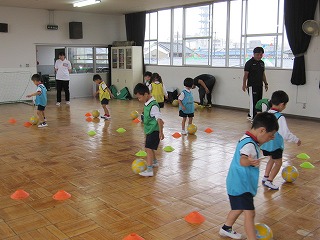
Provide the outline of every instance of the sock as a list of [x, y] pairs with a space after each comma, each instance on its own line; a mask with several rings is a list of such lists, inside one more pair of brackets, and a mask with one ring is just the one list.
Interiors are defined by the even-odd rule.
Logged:
[[147, 166], [147, 171], [151, 172], [152, 170], [153, 172], [153, 166], [151, 165], [152, 166]]
[[222, 228], [223, 230], [228, 231], [228, 232], [232, 230], [232, 226], [228, 226], [224, 224], [224, 226]]
[[268, 179], [270, 177], [265, 175], [263, 176]]

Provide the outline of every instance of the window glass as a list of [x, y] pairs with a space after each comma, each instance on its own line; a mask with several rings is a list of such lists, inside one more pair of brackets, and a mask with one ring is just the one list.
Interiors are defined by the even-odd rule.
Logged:
[[184, 52], [185, 56], [185, 64], [188, 65], [209, 65], [209, 48], [210, 40], [208, 39], [189, 39], [185, 41], [185, 48]]
[[157, 16], [157, 12], [152, 12], [154, 13], [150, 13], [150, 29], [149, 27], [150, 35], [150, 40], [154, 40], [157, 39], [158, 36], [157, 31], [158, 31], [157, 28], [157, 22], [158, 24]]
[[150, 64], [150, 50], [149, 52], [150, 46], [150, 41], [145, 41], [144, 44], [144, 51], [143, 49], [144, 55], [144, 63], [146, 64]]
[[183, 8], [175, 8], [174, 10], [173, 23], [174, 27], [173, 32], [173, 43], [172, 47], [173, 57], [172, 55], [173, 61], [173, 65], [182, 65], [182, 52], [183, 32]]
[[109, 62], [108, 61], [108, 48], [104, 47], [97, 47], [96, 49], [95, 47], [96, 55], [96, 71], [97, 73], [106, 72], [108, 71]]
[[240, 47], [241, 31], [241, 14], [242, 4], [240, 0], [236, 0], [238, 1], [231, 1], [230, 4], [230, 29], [229, 50], [229, 66], [240, 66], [240, 53], [241, 45]]
[[171, 10], [163, 10], [158, 12], [158, 18], [159, 22], [158, 27], [159, 31], [158, 38], [158, 64], [163, 65], [170, 65], [171, 42], [171, 37], [170, 39], [171, 33]]
[[76, 47], [74, 48], [68, 48], [68, 58], [72, 65], [72, 72], [75, 73], [92, 73], [94, 72], [93, 65], [93, 48], [87, 48], [83, 47], [83, 48]]
[[207, 6], [201, 6], [186, 8], [185, 11], [186, 34], [186, 38], [193, 37], [211, 36], [210, 35], [210, 10], [209, 5], [205, 5]]
[[150, 38], [150, 15], [148, 12], [146, 15], [145, 31], [145, 40], [149, 40]]

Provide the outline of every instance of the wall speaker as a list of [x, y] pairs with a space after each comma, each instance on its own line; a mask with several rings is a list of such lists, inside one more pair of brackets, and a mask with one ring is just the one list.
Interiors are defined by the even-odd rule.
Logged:
[[82, 23], [83, 22], [69, 22], [69, 38], [72, 39], [81, 39], [83, 38]]
[[8, 24], [6, 23], [0, 23], [0, 32], [4, 32], [7, 33], [8, 31]]

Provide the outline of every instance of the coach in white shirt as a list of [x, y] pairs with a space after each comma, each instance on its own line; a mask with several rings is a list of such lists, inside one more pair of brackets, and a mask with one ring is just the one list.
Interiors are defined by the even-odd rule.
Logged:
[[70, 75], [72, 68], [70, 61], [65, 58], [65, 53], [60, 51], [59, 55], [59, 59], [56, 60], [55, 65], [56, 79], [57, 97], [57, 101], [56, 105], [60, 107], [61, 101], [61, 97], [62, 87], [64, 90], [65, 94], [65, 98], [66, 104], [70, 104], [70, 96], [69, 87]]

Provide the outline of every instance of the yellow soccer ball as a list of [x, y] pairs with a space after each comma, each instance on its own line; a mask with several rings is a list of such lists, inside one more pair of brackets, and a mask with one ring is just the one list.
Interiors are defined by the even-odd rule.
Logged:
[[29, 120], [29, 121], [32, 125], [36, 125], [37, 124], [39, 120], [38, 117], [34, 116], [31, 116]]
[[173, 100], [172, 105], [172, 106], [177, 107], [179, 106], [179, 102], [177, 99]]
[[261, 223], [257, 223], [256, 225], [255, 223], [255, 227], [257, 239], [262, 240], [269, 240], [273, 239], [273, 233], [270, 227], [265, 224]]
[[94, 110], [92, 111], [92, 115], [94, 118], [98, 118], [100, 115], [100, 111], [98, 110]]
[[147, 164], [145, 160], [141, 159], [137, 159], [132, 162], [132, 166], [131, 167], [134, 173], [137, 174], [146, 170], [147, 168]]
[[139, 117], [139, 112], [137, 111], [132, 111], [130, 114], [130, 116], [133, 120]]
[[288, 182], [293, 182], [298, 178], [299, 174], [298, 169], [293, 166], [288, 166], [284, 168], [283, 168], [282, 172], [282, 176], [285, 181]]
[[197, 129], [197, 126], [195, 124], [191, 124], [189, 125], [188, 125], [187, 129], [188, 133], [192, 135], [196, 133]]

